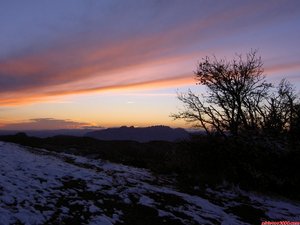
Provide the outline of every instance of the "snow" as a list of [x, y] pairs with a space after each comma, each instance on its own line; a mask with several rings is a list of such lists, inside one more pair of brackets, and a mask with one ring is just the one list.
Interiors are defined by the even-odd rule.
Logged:
[[[265, 212], [265, 220], [300, 220], [300, 207], [298, 203], [280, 199], [274, 199], [238, 190], [219, 190], [207, 189], [203, 195], [199, 196], [184, 193], [171, 186], [172, 180], [165, 177], [154, 176], [150, 171], [133, 167], [61, 153], [55, 153], [40, 149], [28, 148], [8, 143], [0, 142], [0, 225], [19, 223], [28, 224], [43, 224], [60, 223], [73, 219], [79, 220], [84, 224], [93, 224], [108, 225], [125, 222], [130, 219], [128, 213], [137, 209], [143, 209], [153, 216], [160, 217], [162, 221], [179, 221], [183, 224], [215, 224], [216, 222], [224, 224], [250, 224], [243, 218], [230, 211], [230, 207], [246, 204], [250, 205]], [[248, 202], [241, 201], [241, 196], [248, 196]], [[140, 216], [134, 214], [130, 216]]]

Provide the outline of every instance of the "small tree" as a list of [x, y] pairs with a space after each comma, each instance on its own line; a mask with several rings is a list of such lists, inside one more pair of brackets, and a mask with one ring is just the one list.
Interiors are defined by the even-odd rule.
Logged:
[[276, 135], [289, 132], [294, 129], [295, 123], [297, 116], [297, 112], [296, 107], [298, 98], [292, 85], [287, 81], [284, 78], [279, 84], [276, 92], [272, 93], [267, 100], [267, 102], [264, 107], [266, 108], [265, 113], [263, 127], [264, 131], [271, 134]]
[[242, 132], [257, 132], [276, 129], [279, 133], [290, 127], [294, 108], [294, 103], [297, 97], [292, 87], [287, 81], [283, 80], [279, 85], [277, 94], [271, 94], [272, 84], [267, 82], [263, 74], [262, 61], [257, 55], [257, 51], [252, 51], [244, 58], [240, 54], [230, 62], [225, 59], [218, 60], [216, 57], [211, 58], [207, 57], [200, 62], [195, 73], [195, 77], [199, 84], [207, 87], [207, 93], [200, 96], [195, 94], [189, 90], [187, 93], [178, 94], [178, 99], [183, 102], [184, 108], [177, 113], [170, 115], [175, 119], [183, 119], [189, 122], [194, 122], [194, 125], [205, 129], [208, 134], [217, 133], [225, 136], [228, 132], [232, 135], [238, 135]]
[[289, 131], [290, 137], [294, 140], [295, 140], [299, 141], [300, 131], [300, 104], [298, 103], [294, 105], [294, 109], [292, 119], [290, 126], [290, 130]]

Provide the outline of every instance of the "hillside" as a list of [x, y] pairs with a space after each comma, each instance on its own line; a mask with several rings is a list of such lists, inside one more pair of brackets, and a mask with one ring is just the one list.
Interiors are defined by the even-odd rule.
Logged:
[[59, 135], [67, 135], [76, 136], [80, 137], [85, 135], [87, 133], [92, 131], [94, 130], [88, 129], [58, 129], [54, 130], [12, 130], [0, 130], [0, 135], [13, 135], [18, 133], [21, 132], [25, 133], [30, 136], [43, 138], [56, 136]]
[[128, 140], [141, 142], [158, 141], [175, 141], [189, 139], [189, 133], [180, 127], [175, 129], [165, 126], [139, 127], [130, 127], [124, 126], [119, 128], [110, 128], [96, 131], [88, 132], [85, 136], [96, 138], [102, 140]]
[[244, 192], [238, 189], [232, 190], [207, 188], [205, 192], [200, 195], [192, 195], [178, 191], [173, 185], [173, 177], [155, 176], [147, 170], [111, 163], [101, 160], [94, 160], [63, 153], [56, 153], [38, 149], [19, 146], [15, 144], [0, 142], [0, 168], [1, 172], [0, 179], [0, 224], [100, 224], [104, 225], [115, 224], [207, 224], [258, 224], [260, 220], [299, 220], [300, 205], [292, 202], [273, 199]]

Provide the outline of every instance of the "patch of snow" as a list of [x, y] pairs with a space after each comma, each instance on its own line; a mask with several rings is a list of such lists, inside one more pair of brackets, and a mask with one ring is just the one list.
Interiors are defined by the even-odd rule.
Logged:
[[147, 206], [153, 206], [154, 202], [153, 199], [150, 198], [144, 195], [142, 195], [139, 200], [139, 204]]
[[109, 217], [105, 216], [97, 216], [99, 217], [94, 217], [89, 223], [89, 225], [113, 225], [113, 222]]

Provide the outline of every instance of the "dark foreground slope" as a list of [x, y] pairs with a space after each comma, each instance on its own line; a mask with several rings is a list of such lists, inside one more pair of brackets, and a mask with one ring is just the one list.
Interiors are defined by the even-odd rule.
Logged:
[[50, 151], [68, 153], [95, 159], [103, 159], [115, 162], [142, 168], [146, 168], [158, 174], [163, 174], [176, 175], [177, 187], [181, 190], [191, 193], [195, 193], [194, 186], [204, 189], [208, 186], [216, 186], [226, 182], [250, 191], [256, 191], [267, 194], [284, 196], [294, 200], [300, 200], [300, 167], [298, 166], [300, 159], [300, 151], [298, 142], [291, 145], [283, 145], [278, 142], [274, 142], [261, 139], [250, 140], [232, 139], [230, 138], [226, 140], [215, 137], [202, 137], [194, 139], [190, 141], [178, 142], [172, 142], [158, 141], [145, 143], [141, 143], [133, 141], [103, 141], [87, 137], [58, 136], [49, 138], [41, 138], [29, 137], [23, 134], [11, 136], [1, 136], [0, 140], [17, 143], [27, 146], [46, 149]]
[[[149, 170], [141, 169], [73, 155], [34, 148], [24, 147], [9, 143], [0, 142], [0, 224], [8, 225], [13, 224], [70, 224], [74, 225], [81, 224], [116, 225], [179, 225], [212, 224], [236, 225], [245, 224], [261, 224], [261, 221], [280, 220], [299, 220], [300, 205], [295, 202], [266, 197], [237, 189], [215, 188], [207, 188], [200, 193], [192, 195], [176, 189], [174, 178], [170, 176], [154, 175]], [[194, 189], [199, 190], [195, 185]]]
[[0, 140], [10, 142], [17, 143], [26, 146], [41, 148], [56, 152], [61, 152], [83, 156], [96, 159], [102, 159], [134, 166], [139, 167], [156, 169], [158, 171], [163, 171], [163, 168], [168, 168], [164, 163], [168, 163], [168, 156], [172, 155], [180, 145], [180, 143], [174, 143], [162, 141], [158, 141], [146, 143], [141, 143], [134, 141], [105, 141], [99, 140], [89, 137], [59, 136], [44, 138], [30, 137], [23, 133], [15, 135], [0, 136]]

